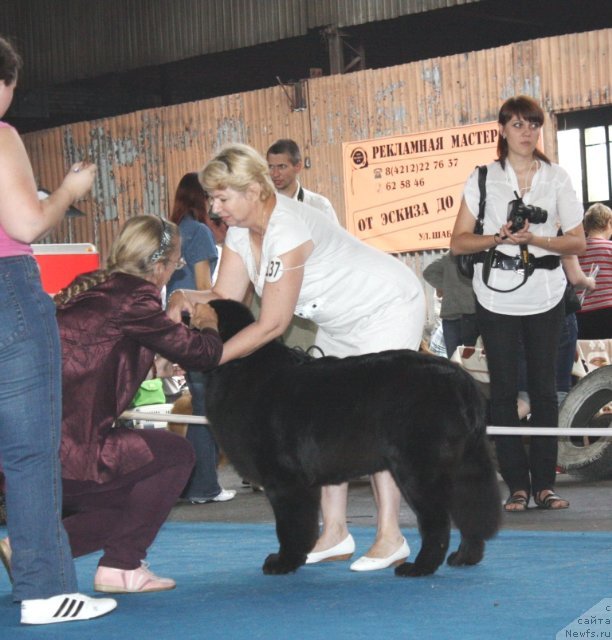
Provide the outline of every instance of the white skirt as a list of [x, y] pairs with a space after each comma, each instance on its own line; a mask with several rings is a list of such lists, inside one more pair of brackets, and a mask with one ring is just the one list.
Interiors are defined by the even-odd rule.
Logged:
[[407, 349], [418, 350], [422, 339], [425, 320], [425, 302], [424, 295], [420, 294], [409, 301], [398, 298], [379, 308], [371, 315], [359, 318], [349, 331], [345, 331], [341, 334], [331, 334], [319, 326], [315, 343], [325, 355], [340, 357], [373, 353], [394, 349]]

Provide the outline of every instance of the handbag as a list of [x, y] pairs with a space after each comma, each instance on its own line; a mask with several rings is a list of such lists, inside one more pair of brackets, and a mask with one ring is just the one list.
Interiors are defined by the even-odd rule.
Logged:
[[565, 290], [563, 300], [564, 300], [565, 310], [566, 315], [569, 315], [575, 313], [581, 309], [581, 304], [579, 299], [572, 284], [568, 282]]
[[163, 389], [163, 382], [161, 378], [154, 378], [143, 381], [137, 391], [132, 403], [134, 407], [145, 405], [163, 404], [166, 403], [166, 398]]
[[[486, 201], [486, 184], [487, 166], [483, 165], [478, 167], [479, 172], [478, 177], [478, 182], [480, 194], [479, 207], [479, 211], [474, 230], [474, 234], [483, 235], [485, 205]], [[474, 266], [477, 257], [481, 256], [482, 252], [459, 255], [457, 257], [457, 266], [460, 273], [467, 278], [472, 279], [474, 274]]]
[[458, 364], [472, 376], [477, 381], [489, 385], [490, 379], [487, 360], [482, 341], [479, 336], [475, 346], [471, 346], [459, 345], [449, 360]]

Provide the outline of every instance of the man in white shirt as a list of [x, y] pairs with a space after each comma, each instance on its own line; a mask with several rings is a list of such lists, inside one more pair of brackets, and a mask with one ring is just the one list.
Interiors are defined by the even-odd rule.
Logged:
[[329, 200], [323, 196], [302, 187], [297, 177], [302, 168], [302, 161], [300, 149], [296, 142], [290, 139], [279, 139], [268, 150], [266, 155], [270, 176], [277, 191], [290, 198], [303, 202], [320, 210], [333, 220], [338, 223], [338, 219], [335, 211]]
[[[321, 195], [306, 189], [299, 182], [297, 177], [302, 168], [302, 161], [300, 149], [296, 142], [290, 139], [279, 139], [269, 147], [266, 155], [270, 176], [277, 192], [295, 200], [303, 202], [321, 211], [339, 226], [339, 222], [335, 210], [328, 199]], [[284, 342], [290, 346], [298, 346], [306, 349], [314, 343], [317, 330], [315, 324], [303, 318], [294, 318], [284, 337]], [[258, 315], [258, 300], [255, 300], [254, 313]]]

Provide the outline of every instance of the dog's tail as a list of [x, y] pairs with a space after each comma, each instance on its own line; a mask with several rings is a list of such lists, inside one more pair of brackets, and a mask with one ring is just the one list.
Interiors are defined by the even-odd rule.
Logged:
[[464, 415], [463, 419], [469, 419], [469, 430], [462, 456], [457, 467], [451, 495], [451, 515], [454, 522], [464, 537], [485, 540], [493, 537], [498, 530], [501, 522], [501, 502], [495, 466], [491, 450], [486, 434], [486, 413], [483, 400], [470, 394], [462, 396], [467, 402], [462, 406], [469, 415]]
[[489, 445], [484, 436], [473, 439], [466, 447], [463, 458], [460, 463], [452, 490], [451, 503], [451, 515], [454, 522], [464, 537], [485, 540], [494, 536], [499, 528], [501, 520], [501, 497], [499, 491], [496, 473]]

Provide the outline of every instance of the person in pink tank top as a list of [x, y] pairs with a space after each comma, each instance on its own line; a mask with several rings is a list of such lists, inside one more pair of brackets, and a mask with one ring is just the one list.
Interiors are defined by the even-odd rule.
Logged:
[[[75, 571], [66, 533], [61, 523], [62, 493], [59, 458], [61, 423], [61, 373], [59, 337], [53, 300], [42, 290], [38, 268], [29, 244], [39, 239], [61, 221], [68, 207], [91, 189], [96, 170], [94, 165], [82, 162], [74, 163], [59, 187], [45, 201], [39, 201], [34, 174], [24, 145], [14, 128], [0, 121], [0, 456], [7, 486], [6, 499], [8, 537], [0, 541], [0, 556], [13, 582], [13, 600], [21, 603], [21, 624], [45, 624], [94, 618], [111, 611], [117, 606], [113, 598], [94, 598], [78, 593]], [[0, 36], [0, 119], [4, 116], [12, 101], [21, 61], [10, 42]]]

